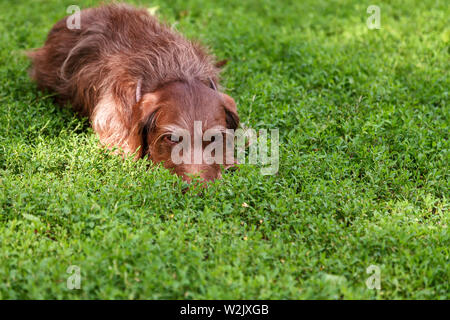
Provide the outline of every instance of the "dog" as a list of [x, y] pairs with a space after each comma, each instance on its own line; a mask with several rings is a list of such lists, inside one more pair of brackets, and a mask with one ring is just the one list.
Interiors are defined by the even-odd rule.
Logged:
[[[56, 92], [56, 102], [61, 105], [69, 104], [79, 115], [88, 117], [103, 146], [120, 150], [120, 154], [134, 154], [136, 158], [148, 158], [154, 163], [160, 163], [189, 183], [195, 176], [206, 182], [220, 178], [223, 166], [219, 163], [212, 163], [201, 157], [200, 161], [173, 161], [173, 150], [180, 141], [179, 128], [190, 134], [182, 139], [189, 144], [187, 149], [183, 149], [184, 157], [191, 160], [199, 150], [203, 152], [211, 142], [203, 141], [195, 146], [193, 137], [198, 133], [194, 130], [206, 131], [215, 128], [223, 135], [230, 129], [235, 130], [240, 123], [235, 102], [230, 96], [218, 90], [220, 68], [208, 50], [197, 42], [188, 40], [165, 24], [161, 23], [145, 9], [140, 9], [124, 4], [116, 4], [81, 10], [80, 15], [80, 29], [72, 29], [67, 26], [67, 17], [56, 23], [49, 33], [44, 46], [28, 53], [32, 63], [30, 75], [40, 89]], [[201, 126], [193, 126], [198, 121]]]

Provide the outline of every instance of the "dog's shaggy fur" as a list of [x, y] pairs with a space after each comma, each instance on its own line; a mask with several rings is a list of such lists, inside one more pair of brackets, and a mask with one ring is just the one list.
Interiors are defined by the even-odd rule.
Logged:
[[[154, 158], [149, 144], [156, 143], [149, 135], [158, 125], [155, 115], [157, 111], [161, 113], [168, 112], [163, 106], [172, 103], [178, 108], [171, 111], [179, 114], [166, 119], [162, 126], [184, 123], [184, 127], [192, 126], [193, 120], [205, 121], [205, 113], [215, 113], [212, 118], [217, 119], [223, 118], [225, 127], [236, 129], [239, 120], [233, 99], [220, 92], [208, 92], [218, 87], [219, 69], [215, 64], [214, 58], [199, 44], [188, 40], [167, 26], [162, 24], [146, 10], [120, 4], [82, 10], [81, 15], [81, 29], [70, 30], [66, 24], [67, 18], [60, 21], [52, 28], [43, 47], [29, 53], [32, 63], [31, 76], [41, 88], [57, 92], [57, 100], [61, 105], [70, 102], [73, 109], [83, 116], [88, 116], [102, 143], [110, 147], [118, 147], [128, 153], [136, 152], [139, 157], [149, 155], [155, 162], [162, 161], [170, 162], [170, 159], [158, 159], [158, 153]], [[186, 172], [197, 173], [206, 167], [175, 170], [175, 166], [168, 163], [165, 167], [172, 168], [177, 173], [184, 176]], [[203, 178], [211, 180], [220, 175], [217, 168]], [[209, 107], [213, 104], [220, 104], [222, 109]]]

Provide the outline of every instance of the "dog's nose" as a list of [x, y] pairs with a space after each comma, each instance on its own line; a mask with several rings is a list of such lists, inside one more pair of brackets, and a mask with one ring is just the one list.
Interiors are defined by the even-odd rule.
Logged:
[[206, 183], [210, 181], [214, 181], [216, 179], [220, 179], [222, 176], [220, 170], [216, 170], [207, 165], [189, 165], [182, 168], [184, 169], [180, 174], [183, 180], [190, 183], [194, 180], [199, 180], [204, 183]]

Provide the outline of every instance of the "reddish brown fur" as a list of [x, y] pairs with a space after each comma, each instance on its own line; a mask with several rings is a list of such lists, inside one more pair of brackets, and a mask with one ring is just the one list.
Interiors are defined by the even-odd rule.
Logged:
[[[174, 125], [181, 126], [191, 131], [195, 119], [203, 122], [204, 130], [217, 125], [235, 129], [239, 121], [235, 104], [232, 98], [211, 88], [211, 80], [217, 87], [219, 70], [214, 64], [214, 59], [202, 46], [186, 39], [181, 35], [159, 22], [144, 9], [137, 9], [127, 5], [110, 5], [81, 11], [81, 30], [70, 30], [66, 25], [66, 18], [56, 23], [50, 32], [44, 46], [30, 53], [33, 65], [31, 75], [41, 89], [48, 89], [58, 94], [57, 100], [61, 105], [70, 102], [73, 109], [83, 116], [88, 116], [102, 143], [110, 147], [118, 147], [127, 153], [137, 152], [137, 157], [149, 156], [155, 163], [163, 162], [165, 166], [189, 181], [188, 173], [199, 175], [207, 181], [220, 177], [220, 166], [203, 164], [193, 165], [174, 165], [170, 159], [169, 146], [164, 143], [164, 129]], [[137, 83], [141, 83], [141, 99], [136, 102]]]

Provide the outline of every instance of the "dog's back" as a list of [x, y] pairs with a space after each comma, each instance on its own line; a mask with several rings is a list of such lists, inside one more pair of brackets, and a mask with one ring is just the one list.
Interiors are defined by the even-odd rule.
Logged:
[[211, 80], [217, 83], [219, 70], [215, 67], [213, 59], [201, 46], [186, 39], [166, 26], [160, 23], [144, 9], [138, 9], [125, 5], [111, 5], [81, 11], [81, 29], [69, 29], [66, 24], [67, 17], [60, 21], [50, 31], [45, 46], [30, 53], [32, 64], [31, 76], [38, 84], [40, 88], [56, 91], [60, 103], [70, 102], [75, 110], [83, 115], [91, 116], [97, 103], [106, 95], [112, 95], [120, 107], [119, 113], [125, 116], [131, 112], [130, 108], [135, 102], [137, 85], [142, 82], [142, 94], [156, 90], [161, 85], [171, 81], [196, 79], [208, 84]]

